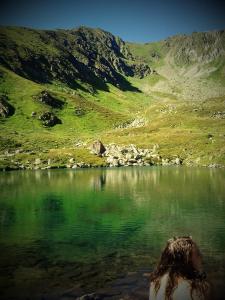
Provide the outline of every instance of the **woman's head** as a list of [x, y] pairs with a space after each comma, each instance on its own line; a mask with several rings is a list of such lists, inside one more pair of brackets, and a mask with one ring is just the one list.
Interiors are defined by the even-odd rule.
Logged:
[[201, 273], [202, 263], [201, 255], [199, 250], [196, 244], [192, 239], [192, 237], [175, 237], [168, 240], [166, 246], [163, 251], [160, 258], [159, 262], [155, 270], [150, 277], [151, 281], [155, 283], [155, 288], [156, 292], [159, 290], [161, 277], [168, 272], [169, 277], [166, 290], [166, 299], [171, 299], [172, 292], [176, 287], [178, 283], [178, 278], [182, 278], [188, 280], [190, 280], [192, 289], [197, 289], [202, 291], [200, 292], [205, 292], [205, 286], [202, 279], [206, 279], [204, 273]]
[[181, 275], [187, 277], [193, 276], [192, 272], [200, 271], [202, 263], [201, 256], [198, 248], [196, 244], [192, 239], [192, 237], [175, 237], [168, 240], [165, 248], [162, 253], [160, 261], [158, 267], [163, 270], [168, 271], [176, 272], [178, 276]]

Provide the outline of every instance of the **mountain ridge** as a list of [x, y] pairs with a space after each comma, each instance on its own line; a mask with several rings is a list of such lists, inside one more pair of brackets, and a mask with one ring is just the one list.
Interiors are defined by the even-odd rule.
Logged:
[[[3, 28], [1, 31], [1, 60], [1, 64], [20, 75], [38, 82], [46, 82], [58, 79], [72, 86], [72, 81], [79, 80], [85, 81], [95, 87], [102, 89], [107, 89], [105, 82], [111, 83], [121, 88], [129, 88], [129, 82], [122, 76], [133, 76], [137, 75], [141, 77], [151, 72], [150, 68], [146, 65], [140, 64], [136, 66], [124, 43], [121, 39], [105, 31], [99, 30], [92, 30], [82, 27], [77, 29], [67, 30], [62, 29], [53, 31], [45, 30], [36, 30], [25, 28]], [[18, 33], [18, 30], [20, 35], [26, 35], [27, 40], [26, 45], [18, 41], [16, 37], [12, 37], [13, 33]], [[37, 48], [35, 50], [32, 43], [39, 44], [45, 49], [45, 53]], [[32, 68], [28, 66], [32, 64]], [[28, 36], [32, 33], [31, 37]]]

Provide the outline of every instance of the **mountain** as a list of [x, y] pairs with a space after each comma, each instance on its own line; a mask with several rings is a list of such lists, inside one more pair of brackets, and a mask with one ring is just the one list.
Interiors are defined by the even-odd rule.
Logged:
[[224, 135], [225, 121], [225, 30], [195, 33], [188, 35], [177, 35], [158, 42], [139, 44], [127, 42], [103, 30], [81, 27], [69, 30], [39, 30], [15, 27], [0, 27], [0, 166], [15, 168], [31, 164], [39, 169], [39, 165], [34, 163], [36, 159], [41, 159], [44, 167], [51, 160], [51, 166], [65, 166], [72, 157], [76, 162], [83, 161], [96, 165], [106, 165], [106, 158], [92, 155], [88, 148], [97, 138], [107, 144], [113, 142], [119, 145], [134, 144], [142, 148], [158, 148], [160, 158], [169, 161], [179, 156], [184, 164], [213, 165], [225, 165]]
[[89, 84], [95, 89], [96, 88], [107, 90], [106, 82], [110, 83], [122, 89], [127, 89], [132, 88], [124, 76], [134, 76], [143, 77], [153, 72], [148, 65], [141, 63], [137, 64], [134, 60], [125, 43], [125, 42], [109, 33], [99, 29], [92, 29], [81, 27], [73, 30], [40, 31], [23, 28], [3, 28], [0, 35], [1, 47], [1, 64], [21, 76], [39, 83], [48, 83], [57, 80], [65, 83], [71, 87], [76, 87], [76, 81], [80, 80]]

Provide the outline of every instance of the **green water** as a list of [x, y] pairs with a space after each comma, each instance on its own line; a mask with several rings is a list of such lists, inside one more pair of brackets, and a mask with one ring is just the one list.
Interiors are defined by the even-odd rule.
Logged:
[[74, 287], [83, 292], [88, 292], [108, 285], [117, 278], [130, 272], [140, 270], [151, 271], [167, 239], [176, 235], [191, 235], [198, 244], [203, 255], [205, 268], [215, 289], [222, 289], [225, 276], [225, 171], [220, 169], [170, 167], [162, 168], [140, 168], [99, 169], [10, 172], [0, 173], [0, 265], [1, 269], [0, 284], [2, 299], [41, 299], [44, 294], [47, 300], [49, 295], [59, 295], [63, 291]]

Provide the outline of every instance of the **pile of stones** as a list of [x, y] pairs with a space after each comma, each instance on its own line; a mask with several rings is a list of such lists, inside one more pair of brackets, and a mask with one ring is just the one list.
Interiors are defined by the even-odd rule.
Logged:
[[91, 148], [91, 153], [96, 155], [101, 156], [106, 158], [107, 165], [110, 167], [129, 166], [139, 166], [162, 165], [174, 165], [174, 164], [178, 165], [182, 164], [182, 160], [178, 157], [172, 159], [166, 158], [162, 158], [159, 153], [159, 145], [154, 145], [152, 149], [147, 149], [139, 148], [133, 144], [126, 146], [120, 146], [114, 143], [109, 144], [104, 146], [100, 141], [96, 141]]

